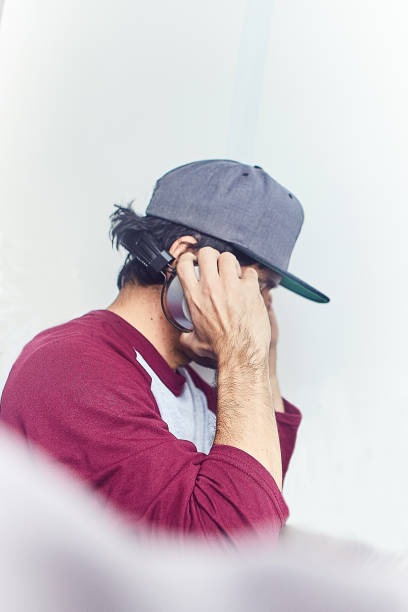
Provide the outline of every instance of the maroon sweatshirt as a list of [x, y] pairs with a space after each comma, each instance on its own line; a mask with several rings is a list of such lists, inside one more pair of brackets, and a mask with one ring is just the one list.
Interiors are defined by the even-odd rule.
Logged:
[[[119, 316], [107, 310], [95, 310], [69, 322], [43, 331], [25, 346], [10, 372], [1, 399], [0, 420], [16, 429], [27, 439], [67, 466], [129, 517], [153, 529], [164, 528], [186, 533], [230, 536], [244, 529], [255, 531], [267, 527], [277, 534], [289, 515], [285, 501], [271, 474], [253, 457], [244, 451], [230, 445], [213, 445], [208, 453], [198, 452], [193, 442], [174, 436], [162, 418], [152, 390], [152, 378], [135, 357], [136, 350], [174, 396], [181, 395], [186, 379], [178, 370], [174, 371], [145, 336]], [[281, 448], [283, 477], [287, 471], [301, 417], [299, 410], [284, 399], [285, 413], [276, 413]], [[190, 366], [185, 367], [195, 384], [203, 393], [209, 409], [216, 413], [216, 388], [209, 386]]]

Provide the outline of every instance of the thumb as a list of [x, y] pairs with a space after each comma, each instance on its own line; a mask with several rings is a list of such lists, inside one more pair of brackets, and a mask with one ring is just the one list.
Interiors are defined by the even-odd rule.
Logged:
[[184, 332], [180, 334], [179, 340], [182, 347], [188, 354], [193, 355], [191, 354], [197, 355], [203, 357], [207, 357], [214, 358], [215, 355], [209, 346], [198, 338], [194, 331], [190, 332]]

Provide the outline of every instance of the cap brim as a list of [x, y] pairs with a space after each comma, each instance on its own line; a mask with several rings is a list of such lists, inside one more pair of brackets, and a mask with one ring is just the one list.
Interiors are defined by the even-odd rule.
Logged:
[[318, 290], [313, 287], [292, 274], [273, 265], [252, 252], [240, 245], [236, 244], [235, 247], [247, 254], [255, 260], [278, 273], [281, 277], [280, 285], [293, 292], [307, 299], [320, 303], [329, 303], [330, 298]]
[[280, 285], [291, 291], [296, 293], [310, 300], [320, 303], [328, 303], [330, 300], [330, 298], [316, 289], [314, 288], [295, 276], [287, 272], [280, 271], [275, 268], [272, 269], [276, 270], [282, 277], [280, 283]]

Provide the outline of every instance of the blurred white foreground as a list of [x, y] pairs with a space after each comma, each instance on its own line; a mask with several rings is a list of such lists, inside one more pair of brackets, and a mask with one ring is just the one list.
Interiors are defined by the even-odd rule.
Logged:
[[128, 526], [101, 506], [98, 500], [59, 468], [32, 452], [2, 429], [0, 436], [0, 608], [4, 612], [85, 612], [157, 611], [238, 612], [246, 610], [312, 611], [406, 611], [408, 607], [408, 555], [380, 553], [363, 544], [341, 541], [285, 528], [278, 547], [272, 548], [266, 534], [264, 542], [245, 540], [236, 551], [211, 543], [191, 541], [181, 544], [172, 539], [152, 538]]

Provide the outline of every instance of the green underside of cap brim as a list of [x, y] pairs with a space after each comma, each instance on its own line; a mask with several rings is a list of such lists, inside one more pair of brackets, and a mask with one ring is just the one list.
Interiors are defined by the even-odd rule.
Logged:
[[273, 265], [261, 258], [251, 250], [235, 241], [234, 246], [251, 257], [256, 261], [277, 272], [281, 277], [280, 285], [293, 292], [307, 299], [320, 303], [327, 303], [331, 300], [327, 296], [295, 276]]
[[280, 285], [291, 291], [296, 293], [310, 300], [320, 303], [327, 303], [331, 300], [328, 297], [317, 290], [290, 277], [288, 277], [285, 273], [281, 273], [282, 277], [280, 283]]

